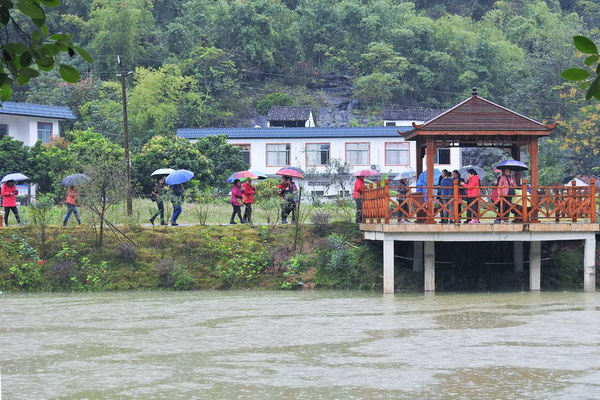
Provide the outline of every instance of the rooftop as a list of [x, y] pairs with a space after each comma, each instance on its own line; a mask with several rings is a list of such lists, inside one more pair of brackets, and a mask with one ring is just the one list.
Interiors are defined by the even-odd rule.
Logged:
[[199, 139], [215, 135], [224, 135], [231, 139], [273, 139], [296, 138], [361, 138], [384, 137], [400, 138], [398, 131], [407, 131], [413, 128], [408, 126], [396, 126], [392, 127], [375, 126], [371, 127], [324, 127], [302, 128], [183, 128], [177, 129], [177, 136], [192, 139]]
[[25, 116], [42, 117], [61, 119], [76, 119], [76, 117], [68, 107], [60, 106], [54, 106], [25, 103], [11, 102], [4, 102], [0, 104], [0, 114]]
[[267, 116], [267, 120], [272, 121], [296, 121], [300, 120], [305, 121], [310, 118], [311, 110], [311, 106], [272, 106], [269, 111]]

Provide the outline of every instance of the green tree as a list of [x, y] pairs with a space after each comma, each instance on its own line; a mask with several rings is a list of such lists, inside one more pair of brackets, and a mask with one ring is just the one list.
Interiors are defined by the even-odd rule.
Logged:
[[263, 115], [267, 115], [268, 112], [272, 106], [289, 106], [293, 105], [293, 100], [289, 95], [282, 93], [278, 92], [274, 92], [269, 94], [259, 101], [256, 106], [256, 111]]
[[29, 150], [21, 141], [15, 140], [8, 136], [2, 136], [0, 139], [0, 177], [10, 173], [15, 173], [19, 172], [28, 176], [31, 172], [28, 161]]
[[154, 136], [144, 145], [139, 153], [133, 155], [132, 160], [133, 169], [132, 170], [133, 181], [136, 187], [144, 193], [149, 193], [154, 183], [150, 176], [154, 170], [161, 168], [186, 169], [192, 171], [195, 175], [194, 179], [209, 185], [212, 176], [211, 163], [205, 155], [192, 143], [188, 139], [172, 136]]
[[211, 173], [202, 180], [205, 184], [223, 188], [227, 186], [226, 180], [233, 172], [248, 169], [250, 166], [244, 162], [239, 148], [228, 144], [226, 136], [222, 135], [217, 135], [213, 136], [208, 136], [199, 140], [194, 144], [196, 149], [209, 160]]
[[0, 58], [0, 101], [8, 101], [12, 96], [12, 84], [26, 85], [31, 79], [39, 77], [41, 71], [47, 72], [53, 69], [57, 65], [62, 79], [68, 82], [77, 82], [80, 78], [79, 71], [60, 57], [64, 54], [72, 57], [77, 53], [87, 62], [93, 61], [86, 51], [72, 43], [73, 35], [65, 33], [50, 34], [46, 21], [46, 14], [45, 7], [56, 7], [60, 5], [60, 0], [19, 0], [18, 2], [6, 1], [0, 2], [0, 23], [3, 27], [3, 38], [0, 44], [1, 51]]

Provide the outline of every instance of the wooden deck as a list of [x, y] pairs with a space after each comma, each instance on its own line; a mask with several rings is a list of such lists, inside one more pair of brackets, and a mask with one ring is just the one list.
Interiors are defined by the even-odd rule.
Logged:
[[[394, 293], [394, 241], [414, 242], [413, 270], [424, 272], [424, 291], [435, 292], [435, 242], [513, 242], [513, 258], [516, 272], [523, 271], [523, 245], [529, 243], [529, 258], [530, 291], [539, 291], [541, 276], [541, 242], [579, 240], [584, 242], [584, 291], [595, 291], [596, 234], [600, 232], [600, 223], [596, 222], [599, 211], [598, 198], [594, 181], [590, 187], [560, 186], [538, 187], [529, 188], [526, 184], [515, 188], [515, 196], [492, 199], [492, 187], [481, 187], [481, 194], [477, 198], [468, 200], [460, 194], [460, 189], [455, 185], [453, 195], [442, 198], [436, 194], [437, 187], [408, 188], [409, 193], [403, 194], [402, 188], [390, 186], [387, 181], [365, 189], [363, 196], [361, 229], [365, 239], [383, 241], [384, 259], [383, 284], [385, 293]], [[479, 223], [466, 223], [468, 210]]]

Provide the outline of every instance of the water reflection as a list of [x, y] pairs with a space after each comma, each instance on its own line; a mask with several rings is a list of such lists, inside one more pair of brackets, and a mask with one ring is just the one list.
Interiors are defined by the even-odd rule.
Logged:
[[520, 399], [524, 398], [595, 399], [600, 391], [600, 295], [587, 293], [549, 293], [401, 295], [393, 296], [362, 292], [234, 292], [148, 293], [124, 293], [19, 296], [1, 295], [0, 349], [2, 373], [2, 394], [8, 399], [230, 399], [234, 398], [321, 399], [434, 398], [478, 399], [483, 398]]

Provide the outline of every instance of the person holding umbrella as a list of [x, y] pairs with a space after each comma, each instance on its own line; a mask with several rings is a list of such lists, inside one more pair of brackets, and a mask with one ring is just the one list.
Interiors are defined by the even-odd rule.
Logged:
[[355, 221], [357, 223], [362, 223], [362, 199], [365, 181], [364, 183], [365, 177], [364, 175], [358, 175], [354, 185], [353, 192], [353, 197], [355, 201], [356, 208]]
[[194, 177], [194, 173], [184, 169], [180, 169], [170, 173], [165, 180], [165, 184], [170, 185], [172, 195], [171, 200], [173, 207], [173, 213], [171, 217], [171, 226], [178, 226], [177, 219], [180, 215], [182, 211], [182, 205], [184, 198], [184, 190], [182, 183], [186, 182]]
[[241, 223], [246, 223], [246, 220], [242, 218], [241, 211], [243, 192], [242, 187], [240, 179], [234, 179], [231, 194], [231, 202], [233, 210], [230, 220], [230, 224], [236, 224], [235, 219], [236, 214], [238, 216]]
[[256, 191], [255, 187], [252, 184], [250, 178], [247, 178], [245, 182], [242, 185], [242, 189], [243, 193], [242, 202], [245, 206], [243, 220], [248, 223], [251, 223], [252, 211], [252, 205], [254, 201], [254, 194]]
[[160, 225], [167, 225], [164, 220], [164, 205], [163, 200], [165, 188], [165, 176], [158, 176], [154, 187], [151, 193], [151, 199], [157, 203], [158, 211], [150, 218], [149, 222], [154, 226], [154, 220], [160, 215]]
[[515, 194], [515, 189], [516, 183], [514, 177], [513, 178], [511, 168], [504, 166], [506, 167], [501, 168], [503, 174], [498, 179], [498, 185], [497, 183], [499, 200], [498, 208], [499, 213], [498, 217], [495, 221], [495, 223], [508, 223], [508, 219], [512, 202], [512, 198]]
[[81, 220], [78, 211], [77, 207], [78, 191], [74, 185], [70, 185], [67, 190], [67, 196], [65, 202], [67, 208], [67, 212], [63, 222], [63, 227], [66, 227], [69, 219], [72, 213], [74, 214], [77, 221], [80, 226], [81, 224]]
[[297, 189], [296, 185], [292, 180], [291, 176], [283, 175], [280, 183], [278, 187], [280, 197], [284, 202], [282, 208], [282, 224], [287, 224], [287, 218], [290, 213], [292, 213], [292, 223], [296, 223], [296, 216], [295, 212], [296, 206], [295, 194], [294, 193]]
[[4, 222], [5, 226], [9, 226], [8, 221], [10, 211], [12, 211], [15, 217], [18, 224], [23, 225], [19, 216], [17, 207], [16, 198], [18, 191], [15, 185], [14, 180], [9, 180], [2, 184], [1, 190], [2, 200], [2, 205], [4, 208]]

